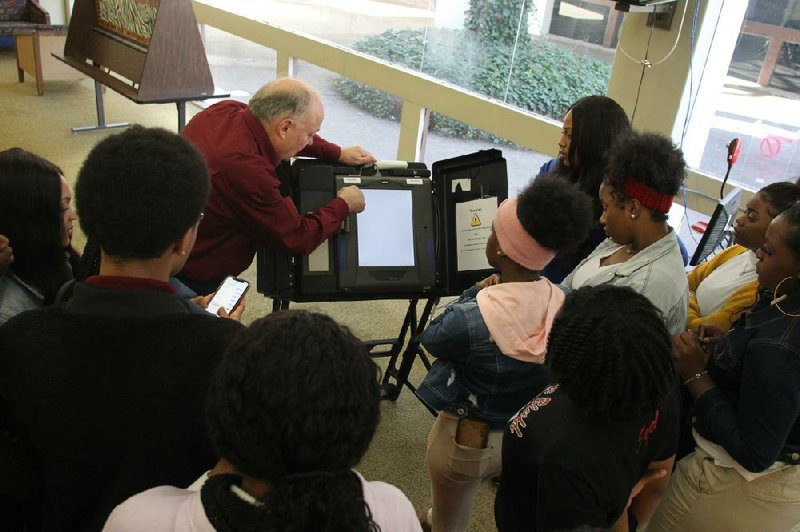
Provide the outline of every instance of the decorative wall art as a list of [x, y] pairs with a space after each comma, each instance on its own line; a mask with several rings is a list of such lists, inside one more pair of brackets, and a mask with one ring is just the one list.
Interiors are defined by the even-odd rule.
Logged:
[[149, 45], [159, 8], [160, 0], [95, 0], [98, 26], [125, 38], [146, 46]]

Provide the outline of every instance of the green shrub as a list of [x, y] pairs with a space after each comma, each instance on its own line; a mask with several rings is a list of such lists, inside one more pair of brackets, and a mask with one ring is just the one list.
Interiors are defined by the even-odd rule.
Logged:
[[[518, 30], [521, 39], [526, 41], [530, 39], [528, 29], [528, 16], [532, 9], [533, 3], [525, 0], [470, 0], [468, 9], [465, 14], [465, 28], [476, 33], [488, 42], [494, 43], [513, 44], [517, 39]], [[520, 18], [520, 12], [521, 8], [524, 12]]]
[[[515, 51], [513, 69], [507, 93], [506, 88], [513, 49], [510, 45], [495, 45], [488, 49], [470, 31], [438, 29], [423, 30], [389, 30], [380, 35], [364, 38], [354, 44], [356, 50], [406, 67], [547, 117], [560, 118], [571, 103], [585, 95], [605, 93], [611, 66], [603, 62], [585, 57], [542, 40], [532, 40]], [[400, 99], [344, 77], [335, 76], [333, 80], [335, 88], [344, 99], [378, 117], [399, 120], [402, 103]], [[432, 113], [430, 129], [446, 135], [502, 142], [499, 138], [437, 113]]]

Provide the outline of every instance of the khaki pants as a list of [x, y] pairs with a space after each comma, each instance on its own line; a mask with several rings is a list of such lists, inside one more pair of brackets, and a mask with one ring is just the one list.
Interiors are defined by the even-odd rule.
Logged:
[[427, 446], [427, 460], [431, 483], [433, 504], [432, 527], [434, 532], [462, 532], [468, 529], [473, 500], [481, 481], [486, 478], [497, 476], [501, 470], [501, 448], [503, 431], [489, 431], [487, 449], [475, 449], [457, 444], [454, 440], [459, 419], [449, 414], [440, 412], [429, 434]]
[[791, 466], [748, 482], [734, 469], [719, 466], [705, 453], [698, 449], [679, 462], [661, 504], [646, 529], [647, 532], [675, 531], [680, 532], [735, 532], [788, 532], [800, 529], [800, 466]]

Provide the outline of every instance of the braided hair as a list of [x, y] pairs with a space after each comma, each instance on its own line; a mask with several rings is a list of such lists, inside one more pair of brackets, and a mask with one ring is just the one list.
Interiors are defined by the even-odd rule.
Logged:
[[634, 418], [657, 409], [660, 399], [677, 387], [677, 378], [671, 355], [671, 340], [660, 313], [648, 299], [627, 287], [602, 285], [594, 287], [584, 287], [569, 294], [555, 319], [549, 336], [547, 360], [554, 378], [576, 404], [606, 420]]
[[377, 366], [370, 358], [363, 344], [348, 330], [324, 315], [300, 310], [286, 310], [257, 320], [231, 343], [211, 384], [207, 401], [206, 418], [210, 438], [218, 453], [245, 475], [266, 481], [269, 486], [258, 515], [257, 529], [271, 531], [374, 531], [378, 529], [365, 502], [361, 481], [351, 469], [364, 456], [378, 424], [380, 395]]

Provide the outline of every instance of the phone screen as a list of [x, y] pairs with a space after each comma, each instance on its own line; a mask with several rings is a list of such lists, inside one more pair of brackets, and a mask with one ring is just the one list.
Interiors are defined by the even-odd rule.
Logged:
[[247, 290], [249, 286], [249, 282], [235, 277], [227, 277], [220, 286], [206, 309], [211, 314], [217, 315], [218, 309], [222, 307], [229, 314], [236, 307], [240, 300]]

